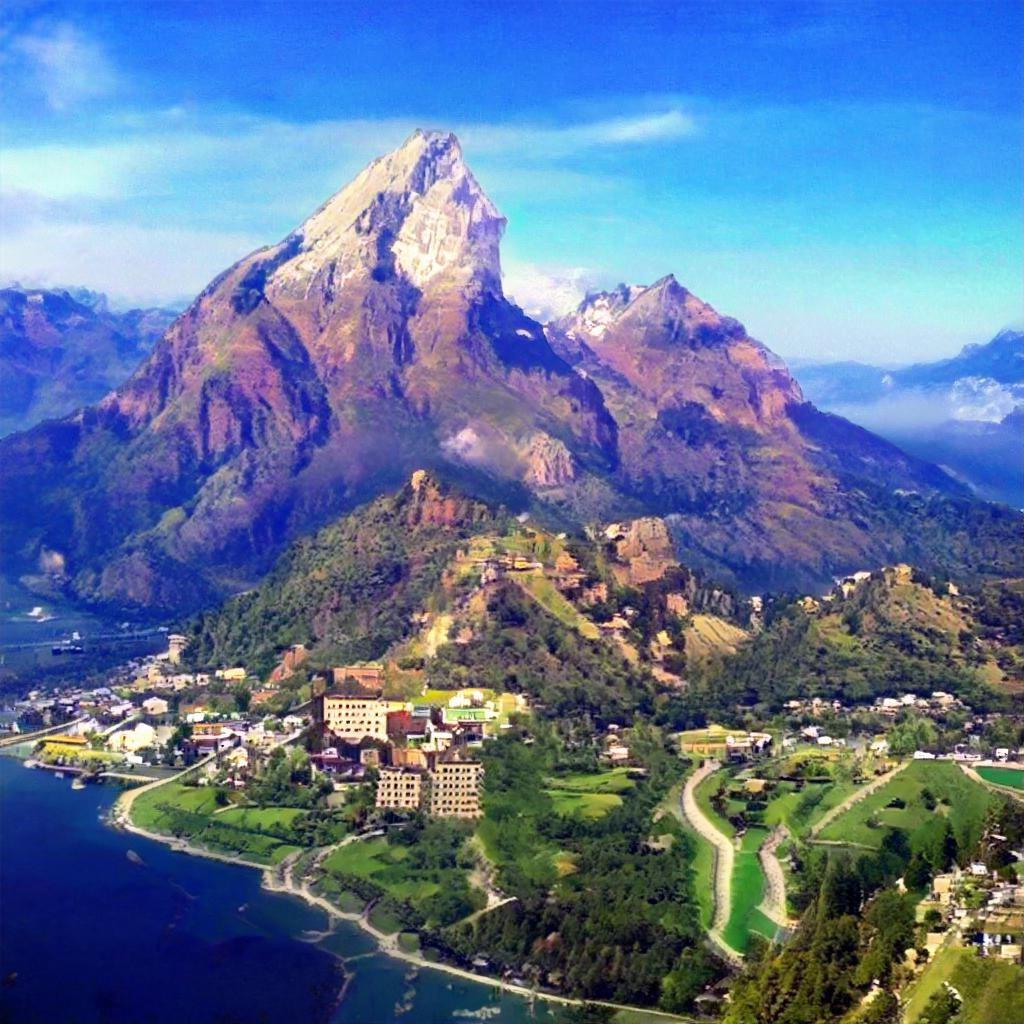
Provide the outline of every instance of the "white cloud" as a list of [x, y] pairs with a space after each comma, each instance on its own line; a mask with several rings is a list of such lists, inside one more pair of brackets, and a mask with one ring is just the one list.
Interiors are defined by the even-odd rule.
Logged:
[[115, 305], [146, 305], [192, 298], [223, 269], [257, 247], [262, 242], [244, 234], [176, 228], [146, 228], [131, 224], [78, 222], [23, 225], [13, 231], [5, 231], [4, 245], [0, 246], [0, 280], [16, 280], [35, 286], [82, 286], [107, 293]]
[[64, 111], [88, 100], [108, 95], [117, 89], [120, 79], [115, 69], [100, 45], [86, 36], [70, 23], [63, 22], [55, 25], [40, 26], [11, 38], [7, 45], [8, 51], [21, 58], [31, 82], [53, 110]]
[[515, 153], [526, 159], [556, 158], [595, 148], [628, 146], [672, 141], [689, 137], [697, 133], [698, 126], [694, 118], [679, 109], [670, 109], [659, 113], [620, 117], [552, 127], [524, 124], [486, 125], [465, 125], [457, 132], [467, 148], [478, 152]]
[[[249, 250], [282, 237], [371, 159], [395, 147], [424, 122], [417, 119], [339, 120], [299, 124], [264, 118], [172, 107], [145, 115], [123, 110], [94, 118], [94, 141], [6, 146], [0, 161], [0, 219], [5, 237], [0, 260], [3, 275], [37, 283], [79, 284], [105, 291], [120, 301], [164, 301], [195, 293], [219, 271]], [[594, 147], [630, 146], [664, 141], [690, 133], [693, 124], [678, 109], [652, 115], [583, 120], [563, 126], [453, 124], [485, 186], [493, 185], [504, 198], [589, 194], [614, 188], [617, 181], [598, 171], [557, 164], [559, 156]], [[568, 311], [582, 299], [592, 279], [586, 269], [512, 264], [506, 276], [510, 292], [532, 315], [547, 317]]]
[[576, 308], [587, 294], [596, 285], [594, 271], [580, 267], [575, 268], [543, 266], [524, 262], [510, 262], [503, 269], [503, 286], [506, 294], [530, 316], [543, 323], [565, 314]]

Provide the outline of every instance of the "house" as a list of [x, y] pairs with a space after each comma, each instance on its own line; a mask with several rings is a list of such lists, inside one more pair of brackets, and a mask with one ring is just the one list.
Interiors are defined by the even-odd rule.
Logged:
[[607, 761], [614, 765], [622, 765], [628, 763], [630, 756], [629, 747], [619, 743], [612, 743], [606, 749], [604, 756]]
[[951, 901], [953, 892], [955, 876], [951, 873], [937, 875], [933, 878], [932, 887], [932, 900], [944, 906], [948, 906]]
[[215, 677], [224, 681], [237, 683], [244, 682], [247, 674], [245, 667], [233, 667], [231, 668], [220, 669], [215, 672]]
[[936, 759], [936, 755], [934, 753], [921, 750], [914, 750], [912, 757], [915, 760], [931, 760]]
[[167, 701], [156, 696], [145, 699], [142, 703], [142, 710], [145, 715], [154, 717], [163, 715], [167, 713], [169, 709], [169, 705]]
[[151, 725], [139, 722], [132, 728], [120, 729], [112, 733], [107, 740], [107, 745], [110, 750], [128, 754], [155, 745], [156, 731]]
[[483, 707], [449, 707], [442, 709], [442, 722], [446, 725], [450, 725], [474, 723], [483, 723], [497, 718], [497, 712]]
[[188, 724], [202, 723], [208, 712], [207, 706], [201, 703], [182, 703], [179, 708], [179, 714]]
[[238, 735], [222, 723], [198, 723], [194, 727], [192, 737], [188, 742], [198, 756], [203, 756], [232, 748], [240, 742]]
[[331, 677], [334, 687], [341, 687], [346, 683], [353, 684], [360, 689], [371, 692], [381, 690], [385, 681], [383, 665], [375, 663], [362, 663], [336, 667], [331, 670]]

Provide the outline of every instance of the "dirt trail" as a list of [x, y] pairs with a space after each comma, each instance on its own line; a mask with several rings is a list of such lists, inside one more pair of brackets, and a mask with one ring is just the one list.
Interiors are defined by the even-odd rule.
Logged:
[[763, 899], [759, 909], [776, 924], [786, 928], [793, 927], [796, 922], [788, 915], [785, 891], [785, 875], [776, 851], [779, 846], [790, 838], [788, 830], [784, 825], [778, 825], [757, 852], [765, 880], [765, 887]]
[[721, 766], [717, 761], [706, 761], [686, 782], [682, 791], [680, 804], [684, 819], [690, 827], [713, 846], [715, 853], [712, 884], [714, 912], [709, 937], [718, 950], [732, 963], [740, 962], [740, 955], [723, 941], [721, 933], [730, 915], [731, 883], [735, 853], [734, 843], [720, 831], [704, 813], [697, 802], [695, 792], [698, 785]]

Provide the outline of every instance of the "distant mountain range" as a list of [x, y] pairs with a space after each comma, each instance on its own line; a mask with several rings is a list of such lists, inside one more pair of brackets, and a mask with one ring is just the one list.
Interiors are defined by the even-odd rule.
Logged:
[[98, 400], [126, 380], [174, 320], [176, 313], [165, 309], [134, 309], [120, 313], [110, 311], [105, 295], [82, 289], [38, 289], [13, 286], [0, 289], [0, 380], [0, 436], [28, 428], [46, 419], [64, 416]]
[[690, 293], [673, 278], [590, 296], [574, 314], [544, 328], [503, 295], [498, 250], [505, 222], [465, 165], [457, 139], [446, 133], [416, 132], [400, 149], [374, 162], [280, 243], [254, 252], [216, 278], [172, 325], [131, 379], [91, 408], [0, 441], [0, 545], [5, 572], [50, 575], [81, 599], [178, 611], [202, 605], [257, 581], [289, 539], [303, 535], [424, 467], [459, 481], [465, 491], [567, 526], [649, 514], [665, 515], [681, 560], [749, 588], [823, 585], [834, 573], [899, 559], [964, 575], [1024, 571], [1017, 516], [970, 500], [968, 489], [934, 466], [807, 402], [786, 367], [739, 325]]
[[795, 370], [806, 395], [818, 406], [849, 418], [877, 432], [920, 458], [939, 464], [983, 497], [1024, 508], [1024, 333], [1005, 329], [986, 344], [967, 345], [955, 358], [894, 369], [856, 363], [800, 364]]

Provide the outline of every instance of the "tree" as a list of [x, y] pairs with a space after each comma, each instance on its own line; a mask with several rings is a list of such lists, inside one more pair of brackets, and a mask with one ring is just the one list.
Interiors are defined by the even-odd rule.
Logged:
[[662, 979], [660, 1006], [670, 1012], [682, 1012], [691, 1008], [694, 1000], [717, 975], [713, 965], [702, 948], [691, 948], [683, 951], [673, 970]]

